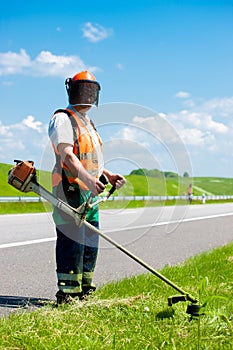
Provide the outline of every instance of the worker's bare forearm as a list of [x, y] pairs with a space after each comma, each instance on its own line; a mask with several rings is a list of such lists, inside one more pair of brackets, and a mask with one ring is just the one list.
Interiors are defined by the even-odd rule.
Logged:
[[73, 176], [78, 178], [85, 183], [86, 186], [91, 190], [94, 195], [98, 195], [100, 193], [104, 191], [105, 187], [98, 179], [90, 175], [83, 166], [82, 164], [77, 157], [73, 152], [73, 148], [71, 145], [65, 144], [59, 144], [58, 146], [58, 150], [60, 154], [62, 161], [69, 169], [73, 175]]

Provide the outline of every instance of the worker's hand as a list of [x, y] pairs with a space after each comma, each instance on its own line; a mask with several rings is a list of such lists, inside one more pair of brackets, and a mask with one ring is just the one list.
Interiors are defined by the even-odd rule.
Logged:
[[122, 175], [118, 174], [111, 174], [109, 172], [107, 176], [109, 181], [111, 185], [115, 187], [117, 189], [121, 188], [126, 182], [126, 180]]
[[94, 196], [97, 196], [104, 191], [106, 187], [99, 179], [95, 178], [93, 178], [93, 179], [89, 184], [88, 182], [88, 187], [91, 191]]

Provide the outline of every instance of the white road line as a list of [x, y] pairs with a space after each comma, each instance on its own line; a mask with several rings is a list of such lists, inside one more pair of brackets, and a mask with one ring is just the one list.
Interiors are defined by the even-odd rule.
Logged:
[[222, 217], [233, 216], [233, 213], [224, 213], [220, 214], [208, 215], [207, 216], [191, 218], [175, 220], [171, 221], [160, 222], [147, 224], [143, 225], [133, 226], [125, 227], [117, 229], [112, 229], [104, 230], [104, 232], [108, 233], [113, 232], [117, 232], [129, 230], [145, 228], [160, 226], [174, 224], [203, 220], [210, 219], [218, 218]]
[[[161, 222], [143, 225], [133, 226], [114, 229], [102, 230], [106, 233], [117, 232], [128, 230], [138, 229], [145, 228], [160, 226], [172, 224], [182, 223], [196, 221], [211, 219], [225, 217], [233, 216], [233, 213], [224, 213], [222, 214], [217, 214], [200, 217], [190, 218], [179, 220]], [[0, 249], [16, 247], [21, 246], [31, 245], [34, 244], [38, 244], [55, 241], [57, 237], [49, 237], [51, 238], [47, 238], [17, 242], [10, 243], [0, 244]]]
[[21, 246], [29, 245], [34, 244], [38, 244], [48, 242], [55, 241], [56, 239], [56, 237], [50, 237], [52, 238], [47, 238], [41, 239], [31, 240], [19, 242], [10, 243], [2, 244], [0, 245], [0, 249], [16, 247]]

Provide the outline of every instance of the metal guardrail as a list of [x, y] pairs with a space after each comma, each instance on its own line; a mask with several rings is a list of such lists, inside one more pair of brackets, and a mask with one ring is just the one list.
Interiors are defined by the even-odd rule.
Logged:
[[[188, 200], [188, 196], [110, 196], [108, 200], [116, 201], [125, 200], [131, 201], [132, 200], [160, 201], [171, 200]], [[46, 200], [41, 197], [34, 197], [18, 196], [12, 197], [14, 196], [10, 196], [6, 197], [0, 197], [0, 202], [46, 202]], [[201, 201], [210, 200], [224, 200], [233, 199], [233, 195], [216, 195], [212, 196], [192, 196], [192, 201], [199, 200], [203, 200]]]
[[33, 197], [19, 196], [15, 197], [17, 196], [10, 196], [8, 197], [0, 197], [0, 202], [43, 202], [47, 201], [45, 200], [41, 197]]
[[[181, 196], [114, 196], [111, 197], [107, 200], [152, 200], [156, 201], [175, 200], [188, 200], [188, 196], [183, 195]], [[192, 196], [192, 199], [193, 201], [198, 200], [203, 200], [201, 201], [208, 200], [224, 200], [233, 199], [233, 195], [212, 195], [210, 196]]]

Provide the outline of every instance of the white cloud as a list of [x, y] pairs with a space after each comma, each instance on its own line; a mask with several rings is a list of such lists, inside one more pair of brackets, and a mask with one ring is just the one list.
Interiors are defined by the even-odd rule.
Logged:
[[14, 85], [14, 82], [12, 81], [3, 81], [2, 84], [4, 86], [9, 87]]
[[183, 106], [185, 106], [187, 108], [194, 108], [195, 106], [195, 102], [191, 99], [185, 99], [183, 102]]
[[226, 134], [229, 130], [229, 129], [226, 125], [221, 122], [218, 122], [214, 121], [211, 115], [205, 115], [204, 118], [203, 123], [203, 127], [208, 130], [214, 131], [216, 133]]
[[106, 39], [112, 35], [113, 34], [113, 30], [111, 29], [107, 29], [102, 26], [98, 24], [93, 24], [90, 22], [88, 22], [82, 27], [83, 37], [89, 40], [90, 42], [95, 43]]
[[229, 130], [228, 125], [227, 127], [224, 123], [215, 121], [211, 115], [204, 112], [194, 112], [190, 111], [190, 112], [186, 111], [182, 111], [179, 117], [178, 118], [182, 120], [184, 124], [188, 124], [204, 130], [208, 130], [212, 131], [216, 133], [227, 133]]
[[146, 131], [147, 137], [147, 141], [150, 136], [151, 136], [153, 140], [153, 143], [161, 143], [165, 145], [171, 145], [183, 143], [175, 127], [170, 124], [167, 118], [165, 118], [165, 114], [158, 113], [160, 114], [155, 114], [154, 116], [148, 117], [141, 117], [137, 116], [133, 117], [133, 122], [138, 125], [142, 128], [142, 130]]
[[61, 76], [63, 77], [74, 73], [85, 69], [85, 65], [83, 61], [77, 56], [67, 56], [55, 55], [48, 51], [42, 51], [36, 58], [33, 63], [33, 70], [36, 74], [42, 76]]
[[0, 135], [4, 137], [9, 137], [13, 135], [11, 134], [9, 126], [3, 125], [1, 121], [0, 122]]
[[210, 144], [211, 146], [215, 139], [214, 135], [209, 132], [204, 132], [201, 130], [193, 128], [188, 128], [190, 129], [184, 129], [180, 131], [180, 135], [183, 141], [186, 145], [199, 146], [206, 146]]
[[115, 134], [113, 138], [117, 137], [118, 138], [124, 140], [131, 141], [137, 143], [146, 148], [149, 148], [150, 144], [149, 145], [148, 139], [149, 135], [147, 133], [146, 135], [146, 130], [142, 130], [138, 128], [133, 127], [129, 125], [121, 129], [119, 133], [115, 136]]
[[[163, 116], [156, 114], [149, 117], [144, 117], [136, 114], [130, 121], [129, 124], [123, 123], [120, 129], [117, 133], [109, 133], [112, 135], [111, 140], [113, 143], [116, 139], [119, 143], [115, 151], [119, 152], [123, 149], [124, 157], [127, 157], [139, 167], [145, 167], [151, 169], [155, 168], [162, 169], [171, 169], [182, 175], [185, 169], [190, 168], [188, 154], [181, 138], [176, 131], [176, 130]], [[117, 157], [117, 152], [114, 156]]]
[[104, 156], [106, 167], [116, 172], [120, 171], [117, 165], [120, 161], [124, 163], [124, 168], [128, 170], [124, 170], [124, 174], [129, 173], [132, 169], [143, 168], [161, 168], [161, 158], [158, 152], [157, 153], [153, 153], [150, 148], [150, 145], [143, 142], [141, 142], [144, 136], [130, 131], [130, 135], [123, 127], [122, 132], [120, 132], [103, 145]]
[[190, 97], [190, 93], [183, 91], [179, 91], [181, 92], [177, 92], [175, 95], [175, 97], [183, 99], [189, 98]]
[[124, 65], [120, 63], [117, 63], [116, 66], [117, 69], [121, 71], [124, 70]]
[[[122, 137], [142, 143], [148, 149], [155, 153], [161, 164], [166, 160], [164, 168], [171, 169], [171, 160], [169, 164], [169, 157], [166, 157], [166, 152], [162, 152], [161, 145], [173, 159], [178, 168], [182, 168], [185, 160], [189, 159], [194, 169], [194, 174], [206, 174], [213, 175], [221, 172], [223, 176], [232, 176], [232, 170], [226, 165], [225, 158], [229, 155], [229, 164], [231, 164], [231, 155], [229, 151], [233, 146], [233, 97], [219, 99], [212, 99], [208, 101], [196, 103], [195, 106], [190, 105], [176, 113], [170, 113], [166, 115], [163, 113], [149, 117], [134, 116], [131, 121], [143, 130], [147, 130], [147, 133], [131, 132], [129, 126], [122, 131]], [[185, 157], [182, 160], [182, 153]], [[154, 135], [154, 138], [149, 135]]]
[[0, 75], [9, 75], [13, 74], [22, 73], [25, 68], [29, 68], [31, 65], [31, 61], [30, 57], [26, 52], [24, 49], [21, 49], [19, 53], [11, 52], [11, 51], [4, 53], [0, 53]]
[[210, 113], [214, 116], [223, 117], [232, 117], [233, 115], [233, 95], [232, 97], [218, 98], [212, 99], [208, 101], [205, 102], [202, 106], [202, 110]]
[[[233, 114], [233, 97], [218, 99], [213, 99], [205, 102], [194, 107], [187, 108], [177, 113], [172, 113], [167, 115], [167, 119], [172, 123], [181, 137], [187, 147], [192, 146], [191, 154], [193, 151], [195, 146], [195, 154], [199, 153], [200, 158], [204, 156], [208, 157], [208, 152], [219, 154], [223, 154], [229, 151], [229, 142], [231, 142], [233, 134], [231, 122]], [[225, 119], [222, 118], [223, 115]]]
[[44, 125], [41, 121], [36, 121], [35, 117], [30, 115], [25, 118], [19, 123], [7, 125], [3, 124], [0, 120], [0, 138], [1, 162], [12, 163], [14, 159], [30, 159], [35, 160], [39, 163], [41, 156], [42, 152], [46, 144], [49, 140], [47, 133], [47, 125]]
[[74, 75], [78, 71], [87, 69], [92, 72], [99, 70], [99, 68], [94, 66], [87, 66], [82, 60], [79, 56], [71, 55], [56, 55], [48, 51], [42, 51], [33, 59], [28, 55], [24, 49], [21, 49], [19, 53], [12, 52], [0, 53], [0, 76], [7, 75], [20, 74], [36, 76], [48, 76], [65, 77]]
[[35, 118], [33, 116], [29, 115], [27, 118], [23, 119], [22, 124], [24, 125], [30, 129], [32, 129], [38, 131], [40, 134], [42, 131], [42, 122], [38, 121], [35, 121]]
[[[114, 129], [114, 132], [100, 132], [104, 142], [104, 150], [107, 162], [111, 163], [120, 158], [127, 162], [127, 168], [133, 169], [137, 167], [158, 168], [165, 170], [173, 170], [181, 174], [187, 170], [187, 160], [191, 160], [195, 175], [215, 175], [232, 176], [231, 155], [230, 151], [233, 146], [233, 97], [213, 99], [192, 107], [183, 109], [176, 113], [165, 114], [161, 113], [145, 117], [138, 114], [129, 114], [129, 120], [124, 119], [121, 127]], [[0, 122], [0, 138], [1, 162], [9, 163], [9, 159], [19, 158], [40, 161], [44, 148], [49, 142], [47, 131], [47, 126], [31, 115], [27, 115], [20, 123], [7, 125], [5, 121]], [[110, 140], [107, 144], [105, 138]]]

